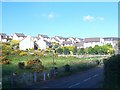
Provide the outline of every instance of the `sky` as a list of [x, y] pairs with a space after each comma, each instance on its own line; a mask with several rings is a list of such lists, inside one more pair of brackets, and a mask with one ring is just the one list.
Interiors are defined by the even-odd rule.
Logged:
[[26, 35], [37, 36], [38, 34], [42, 34], [47, 35], [50, 37], [56, 36], [71, 37], [85, 38], [90, 37], [117, 37], [118, 35], [118, 3], [116, 2], [3, 2], [2, 5], [2, 32], [6, 33], [6, 34], [10, 35], [14, 33], [23, 33]]

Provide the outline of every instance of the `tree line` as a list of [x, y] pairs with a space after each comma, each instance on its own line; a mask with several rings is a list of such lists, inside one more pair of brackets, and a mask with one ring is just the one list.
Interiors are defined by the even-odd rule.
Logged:
[[55, 51], [60, 54], [62, 54], [69, 55], [67, 54], [80, 55], [89, 54], [94, 55], [95, 54], [99, 55], [100, 53], [100, 55], [109, 54], [114, 54], [115, 53], [115, 49], [113, 48], [111, 44], [107, 44], [102, 46], [96, 45], [93, 47], [83, 48], [77, 49], [77, 47], [75, 46], [69, 46], [57, 47], [59, 46], [55, 45]]

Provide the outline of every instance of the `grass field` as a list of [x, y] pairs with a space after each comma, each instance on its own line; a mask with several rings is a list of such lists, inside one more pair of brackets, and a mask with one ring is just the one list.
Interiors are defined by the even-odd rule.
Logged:
[[[82, 69], [89, 66], [90, 66], [94, 65], [89, 63], [90, 62], [90, 58], [79, 58], [68, 56], [70, 57], [60, 57], [54, 58], [54, 60], [55, 64], [53, 66], [53, 61], [52, 54], [50, 54], [44, 57], [37, 57], [38, 58], [40, 59], [42, 63], [45, 68], [45, 71], [51, 71], [49, 70], [53, 67], [58, 67], [59, 69], [63, 69], [63, 66], [67, 64], [68, 64], [73, 68], [71, 69], [78, 70], [80, 69], [78, 68], [82, 68]], [[6, 57], [8, 57], [8, 58], [11, 62], [10, 64], [6, 64], [4, 65], [3, 63], [2, 68], [2, 72], [3, 70], [2, 75], [4, 76], [9, 75], [14, 72], [20, 74], [25, 72], [26, 73], [31, 72], [33, 71], [25, 68], [26, 69], [20, 69], [18, 66], [18, 62], [25, 62], [26, 65], [27, 61], [32, 59], [36, 58], [36, 56], [29, 55], [23, 56], [16, 55], [12, 56], [14, 55], [10, 55]], [[91, 61], [95, 62], [95, 60], [99, 59], [96, 57], [91, 59], [93, 60]]]

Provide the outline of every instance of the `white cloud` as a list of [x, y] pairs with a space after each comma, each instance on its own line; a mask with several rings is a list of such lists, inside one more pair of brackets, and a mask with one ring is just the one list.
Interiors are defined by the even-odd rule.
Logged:
[[96, 20], [103, 21], [104, 19], [104, 17], [96, 17], [88, 15], [86, 16], [84, 16], [83, 19], [84, 21], [91, 22]]
[[56, 15], [52, 12], [51, 12], [47, 14], [44, 13], [40, 16], [47, 17], [49, 19], [53, 19], [55, 16]]
[[83, 20], [86, 21], [90, 22], [96, 19], [92, 16], [88, 15], [89, 16], [85, 16], [84, 15]]

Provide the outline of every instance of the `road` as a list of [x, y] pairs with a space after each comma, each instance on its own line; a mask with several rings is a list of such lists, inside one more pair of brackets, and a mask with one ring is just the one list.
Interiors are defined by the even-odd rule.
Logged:
[[28, 87], [31, 88], [99, 88], [100, 84], [100, 83], [103, 79], [104, 75], [103, 77], [103, 66], [100, 66], [86, 71], [85, 71], [81, 73], [77, 73], [69, 76], [54, 80], [44, 81], [39, 83], [35, 83], [34, 85]]

